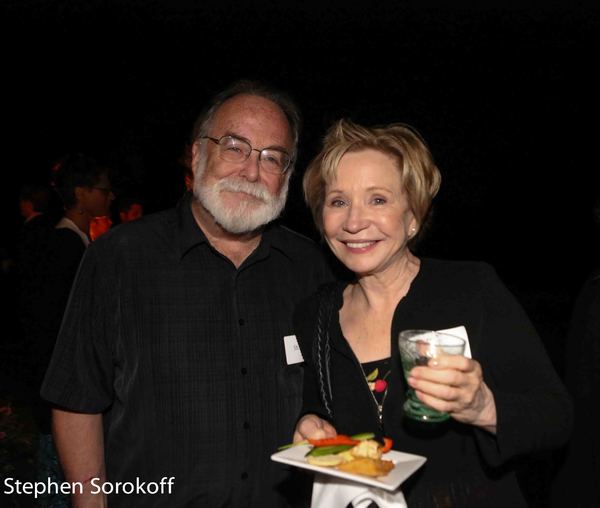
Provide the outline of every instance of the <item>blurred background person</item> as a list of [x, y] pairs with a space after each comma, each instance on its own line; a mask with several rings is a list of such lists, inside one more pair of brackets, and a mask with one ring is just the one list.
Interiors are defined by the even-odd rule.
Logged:
[[109, 216], [105, 215], [106, 216], [93, 217], [90, 222], [90, 240], [93, 242], [102, 235], [109, 231], [113, 224], [112, 220]]
[[126, 223], [141, 218], [144, 214], [144, 207], [142, 199], [132, 194], [121, 195], [119, 192], [119, 196], [116, 201], [116, 208], [111, 215], [106, 215], [92, 218], [90, 222], [90, 240], [94, 241], [107, 232], [115, 225]]
[[[600, 262], [587, 279], [580, 290], [574, 305], [565, 349], [566, 357], [565, 381], [574, 401], [574, 432], [565, 452], [564, 458], [554, 483], [551, 499], [551, 506], [556, 508], [564, 506], [583, 508], [600, 507], [600, 436], [597, 430], [598, 421], [600, 421], [600, 407], [598, 403], [600, 390]], [[600, 234], [600, 198], [598, 198], [593, 209], [595, 223], [597, 227], [596, 232]]]
[[[86, 248], [90, 243], [90, 225], [95, 217], [107, 217], [110, 212], [110, 206], [115, 197], [112, 191], [108, 168], [86, 155], [76, 153], [65, 156], [52, 169], [52, 183], [63, 204], [64, 213], [54, 228], [44, 264], [44, 276], [39, 280], [41, 299], [33, 318], [41, 332], [34, 347], [33, 356], [34, 363], [33, 382], [38, 392], [33, 408], [40, 435], [38, 454], [38, 480], [47, 482], [49, 478], [56, 481], [62, 481], [62, 475], [52, 440], [51, 429], [50, 406], [39, 397], [39, 390], [53, 350], [73, 281]], [[68, 506], [68, 496], [55, 495], [39, 500], [41, 506]]]
[[141, 197], [130, 193], [120, 196], [117, 201], [117, 205], [120, 223], [126, 223], [141, 218], [144, 214], [144, 203]]
[[[40, 185], [25, 185], [20, 191], [18, 204], [20, 213], [24, 220], [17, 242], [16, 252], [17, 296], [18, 312], [22, 337], [22, 356], [27, 364], [26, 368], [30, 375], [34, 367], [30, 360], [34, 357], [34, 346], [38, 341], [43, 332], [34, 316], [42, 303], [41, 298], [43, 286], [41, 282], [44, 276], [44, 266], [53, 232], [53, 222], [46, 213], [50, 202], [51, 191], [48, 187]], [[33, 392], [30, 396], [36, 396], [40, 386], [33, 385], [28, 388]], [[34, 377], [29, 375], [28, 382]]]
[[27, 185], [23, 186], [19, 195], [19, 210], [21, 215], [25, 220], [25, 224], [31, 224], [37, 218], [41, 219], [45, 218], [44, 214], [47, 210], [50, 200], [50, 191], [46, 186], [36, 185]]

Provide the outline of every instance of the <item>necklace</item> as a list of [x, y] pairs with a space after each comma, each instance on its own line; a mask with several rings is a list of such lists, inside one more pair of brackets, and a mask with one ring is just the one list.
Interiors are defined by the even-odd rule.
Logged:
[[[367, 363], [361, 365], [369, 390], [377, 408], [379, 422], [382, 423], [383, 417], [383, 407], [388, 391], [388, 383], [386, 379], [389, 375], [391, 371], [389, 365], [389, 358]], [[365, 369], [369, 371], [371, 372], [366, 375]]]

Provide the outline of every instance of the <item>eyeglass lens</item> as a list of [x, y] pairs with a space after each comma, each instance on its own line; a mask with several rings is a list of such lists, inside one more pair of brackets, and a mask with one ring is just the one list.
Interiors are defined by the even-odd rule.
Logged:
[[[242, 162], [248, 159], [251, 153], [254, 149], [246, 141], [230, 136], [226, 136], [218, 140], [221, 155], [223, 159], [232, 162]], [[259, 152], [259, 160], [263, 169], [266, 171], [274, 173], [283, 173], [288, 167], [290, 163], [290, 159], [289, 155], [282, 151], [275, 149], [265, 148]]]

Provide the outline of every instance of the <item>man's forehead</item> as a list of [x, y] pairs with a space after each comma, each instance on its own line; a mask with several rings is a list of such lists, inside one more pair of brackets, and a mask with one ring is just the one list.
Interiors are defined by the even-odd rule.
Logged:
[[219, 135], [235, 134], [256, 142], [255, 136], [274, 138], [272, 142], [292, 144], [290, 128], [287, 118], [281, 108], [275, 103], [263, 97], [250, 95], [239, 95], [226, 100], [217, 110], [213, 118], [212, 127], [220, 132], [213, 133]]
[[265, 109], [278, 111], [279, 113], [283, 115], [281, 108], [276, 103], [271, 100], [261, 96], [248, 94], [238, 94], [224, 101], [217, 110], [217, 114], [232, 113], [240, 112], [246, 109], [258, 111]]

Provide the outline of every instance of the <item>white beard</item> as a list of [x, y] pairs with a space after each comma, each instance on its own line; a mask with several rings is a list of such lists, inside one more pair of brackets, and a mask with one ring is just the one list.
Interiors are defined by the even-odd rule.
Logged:
[[[278, 195], [272, 195], [263, 183], [253, 183], [235, 176], [226, 177], [212, 184], [207, 184], [202, 180], [206, 167], [206, 159], [205, 152], [200, 154], [194, 177], [193, 188], [194, 196], [224, 230], [234, 234], [245, 234], [256, 230], [277, 218], [284, 208], [287, 196], [289, 184], [289, 177], [284, 177], [285, 181]], [[224, 192], [242, 192], [254, 197], [258, 200], [247, 201], [243, 199], [234, 206], [226, 204], [220, 194]]]

